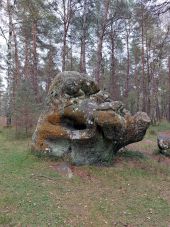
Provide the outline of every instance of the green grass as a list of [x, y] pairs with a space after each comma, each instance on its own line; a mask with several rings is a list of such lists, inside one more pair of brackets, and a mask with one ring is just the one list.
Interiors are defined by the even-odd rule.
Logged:
[[[0, 225], [5, 226], [49, 226], [95, 226], [115, 226], [121, 227], [125, 226], [168, 227], [170, 223], [170, 167], [146, 157], [141, 153], [129, 151], [124, 152], [116, 157], [112, 166], [107, 167], [95, 166], [82, 166], [76, 168], [77, 172], [84, 173], [80, 175], [76, 174], [70, 179], [60, 175], [56, 171], [52, 166], [56, 165], [56, 162], [46, 158], [38, 158], [29, 151], [30, 140], [27, 139], [17, 140], [12, 135], [9, 129], [1, 129], [0, 140]], [[148, 134], [154, 140], [157, 136]], [[158, 127], [162, 131], [162, 125]]]
[[122, 157], [126, 159], [140, 160], [147, 159], [147, 157], [142, 153], [138, 151], [125, 150], [124, 152], [117, 153], [119, 154], [116, 156]]
[[148, 130], [146, 136], [146, 138], [152, 139], [156, 139], [155, 138], [154, 136], [158, 135], [156, 134], [162, 131], [166, 131], [169, 130], [170, 132], [170, 122], [164, 121], [163, 121], [157, 125], [151, 125]]

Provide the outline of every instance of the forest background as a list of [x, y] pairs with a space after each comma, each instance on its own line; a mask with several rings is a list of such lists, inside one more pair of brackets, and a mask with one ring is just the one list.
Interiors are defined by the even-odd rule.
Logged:
[[169, 34], [170, 28], [169, 24], [170, 20], [170, 4], [168, 1], [124, 0], [64, 0], [60, 1], [54, 0], [47, 1], [39, 0], [0, 0], [0, 38], [1, 42], [0, 49], [0, 116], [4, 117], [7, 126], [15, 125], [16, 133], [25, 132], [27, 135], [35, 125], [43, 104], [51, 82], [58, 72], [63, 71], [77, 71], [90, 75], [94, 78], [101, 88], [109, 92], [114, 100], [121, 100], [132, 113], [139, 111], [145, 111], [151, 118], [153, 124], [163, 119], [170, 120], [170, 38]]

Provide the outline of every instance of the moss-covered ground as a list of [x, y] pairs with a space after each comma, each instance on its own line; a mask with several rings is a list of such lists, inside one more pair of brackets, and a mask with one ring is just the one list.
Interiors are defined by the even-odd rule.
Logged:
[[15, 139], [12, 133], [12, 129], [0, 129], [0, 226], [73, 226], [102, 227], [109, 226], [124, 227], [122, 226], [134, 227], [138, 226], [145, 227], [170, 227], [170, 166], [168, 157], [165, 158], [155, 153], [156, 147], [156, 133], [165, 129], [170, 130], [170, 125], [163, 122], [161, 125], [150, 128], [143, 142], [135, 144], [114, 158], [112, 166], [82, 166], [73, 168], [73, 177], [71, 178], [60, 174], [55, 167], [59, 162], [45, 158], [35, 157], [30, 151], [30, 139]]

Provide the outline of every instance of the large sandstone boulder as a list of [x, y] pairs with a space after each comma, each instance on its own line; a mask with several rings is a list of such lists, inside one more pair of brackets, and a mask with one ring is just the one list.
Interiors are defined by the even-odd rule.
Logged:
[[90, 164], [98, 162], [109, 162], [117, 151], [128, 144], [142, 140], [149, 125], [150, 120], [146, 113], [140, 112], [137, 113], [133, 116], [125, 109], [123, 103], [119, 101], [112, 101], [108, 93], [100, 90], [93, 80], [86, 75], [75, 72], [64, 72], [58, 74], [55, 78], [50, 88], [47, 96], [44, 110], [40, 117], [35, 131], [33, 137], [33, 151], [40, 152], [49, 153], [52, 155], [60, 157], [70, 157], [71, 161], [77, 164]]
[[160, 132], [157, 137], [157, 141], [160, 152], [160, 153], [170, 156], [170, 131], [163, 131], [165, 132]]

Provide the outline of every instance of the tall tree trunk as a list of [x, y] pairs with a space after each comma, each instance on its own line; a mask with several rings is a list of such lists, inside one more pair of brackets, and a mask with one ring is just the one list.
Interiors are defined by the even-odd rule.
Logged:
[[142, 32], [141, 37], [142, 35], [142, 110], [145, 111], [146, 111], [146, 91], [145, 76], [145, 57], [144, 42], [144, 10], [142, 5], [142, 22], [141, 26]]
[[64, 27], [64, 33], [63, 40], [62, 55], [62, 71], [65, 71], [66, 69], [66, 50], [67, 44], [66, 46], [67, 32], [65, 26]]
[[65, 0], [63, 0], [63, 12], [64, 20], [63, 18], [64, 28], [63, 40], [62, 55], [62, 71], [65, 71], [66, 63], [66, 50], [67, 34], [67, 20], [66, 16], [67, 18], [66, 9], [66, 5]]
[[147, 81], [146, 96], [147, 106], [146, 111], [147, 109], [147, 114], [150, 115], [151, 102], [150, 97], [151, 94], [150, 93], [151, 82], [150, 67], [150, 61], [149, 63], [150, 55], [150, 48], [151, 40], [148, 40], [147, 33], [146, 36], [146, 57], [147, 71], [147, 75], [146, 77]]
[[[13, 110], [15, 114], [16, 112], [16, 93], [18, 89], [18, 86], [20, 82], [20, 64], [19, 59], [18, 46], [16, 33], [15, 28], [13, 22], [12, 25], [13, 34], [14, 48], [14, 55], [15, 69], [13, 75], [14, 79], [13, 77]], [[17, 133], [18, 125], [17, 118], [15, 115], [14, 120], [14, 122], [16, 130]]]
[[168, 77], [169, 81], [168, 83], [169, 85], [169, 91], [168, 94], [169, 92], [169, 97], [168, 110], [168, 119], [170, 122], [170, 55], [168, 58], [168, 67], [169, 73]]
[[88, 10], [87, 4], [87, 0], [84, 0], [84, 5], [83, 20], [82, 30], [81, 45], [80, 61], [80, 72], [85, 73], [86, 73], [86, 44], [87, 28], [87, 8]]
[[95, 76], [97, 84], [101, 85], [100, 84], [100, 75], [102, 67], [102, 54], [103, 40], [103, 36], [102, 34], [99, 38], [98, 43], [96, 55], [97, 55], [97, 60], [96, 65]]
[[11, 0], [7, 0], [7, 4], [8, 22], [8, 35], [7, 52], [8, 50], [7, 57], [7, 109], [6, 113], [7, 121], [7, 127], [10, 127], [12, 124], [12, 113], [13, 93], [12, 95], [13, 87], [13, 83], [12, 66], [12, 27], [12, 7], [13, 7], [10, 1]]
[[15, 49], [15, 86], [16, 88], [14, 89], [17, 89], [18, 84], [20, 80], [20, 64], [19, 57], [18, 46], [16, 33], [14, 25], [12, 23], [13, 37]]
[[151, 68], [150, 67], [151, 73], [151, 77], [152, 75], [151, 81], [152, 79], [151, 95], [151, 100], [152, 98], [151, 105], [151, 115], [150, 113], [152, 123], [155, 124], [156, 124], [157, 120], [161, 119], [160, 118], [160, 114], [158, 98], [158, 94], [159, 78], [158, 79], [159, 71], [159, 66], [157, 64], [153, 64]]
[[37, 22], [35, 19], [32, 24], [32, 37], [33, 47], [32, 51], [33, 59], [33, 86], [37, 101], [38, 101], [38, 58], [37, 54], [38, 56], [37, 51]]
[[[130, 29], [127, 27], [126, 30], [126, 39], [127, 53], [127, 69], [126, 80], [125, 93], [125, 97], [128, 98], [129, 92], [129, 86], [130, 72], [130, 56], [129, 45], [129, 41]], [[127, 26], [129, 25], [125, 25]]]
[[118, 100], [118, 95], [119, 97], [118, 92], [117, 81], [116, 74], [115, 69], [116, 71], [115, 60], [115, 32], [113, 28], [113, 23], [111, 23], [110, 39], [111, 47], [111, 71], [110, 69], [111, 74], [110, 87], [110, 89], [109, 89], [113, 99], [116, 100]]
[[73, 68], [73, 47], [72, 42], [71, 40], [70, 49], [70, 69], [72, 72]]
[[48, 93], [49, 88], [52, 80], [53, 79], [53, 75], [54, 73], [52, 72], [53, 68], [53, 60], [54, 48], [53, 50], [51, 39], [50, 40], [49, 44], [50, 46], [50, 47], [48, 55], [48, 60], [47, 71], [46, 86], [46, 92]]
[[[108, 17], [109, 3], [111, 2], [108, 0], [104, 0], [104, 13], [103, 15], [99, 15], [102, 17], [100, 23], [98, 27], [98, 42], [96, 55], [97, 59], [96, 63], [95, 76], [96, 81], [100, 86], [100, 77], [102, 66], [101, 68], [102, 62], [102, 55], [103, 41], [105, 34], [106, 28]], [[99, 11], [98, 14], [100, 13]]]
[[63, 13], [63, 23], [64, 29], [63, 27], [64, 31], [63, 38], [62, 57], [62, 71], [65, 71], [66, 69], [66, 63], [67, 47], [67, 39], [69, 27], [73, 14], [74, 11], [72, 7], [73, 7], [72, 2], [72, 0], [64, 0], [62, 1]]
[[136, 92], [137, 97], [136, 95], [136, 111], [139, 111], [140, 107], [139, 105], [140, 97], [140, 79], [138, 75], [138, 71], [137, 66], [138, 62], [137, 60], [138, 54], [136, 48], [134, 51], [135, 70], [134, 73], [135, 82]]
[[25, 56], [24, 63], [24, 70], [23, 70], [25, 78], [28, 79], [30, 75], [30, 54], [29, 41], [27, 35], [28, 34], [25, 34], [24, 41], [24, 58]]

